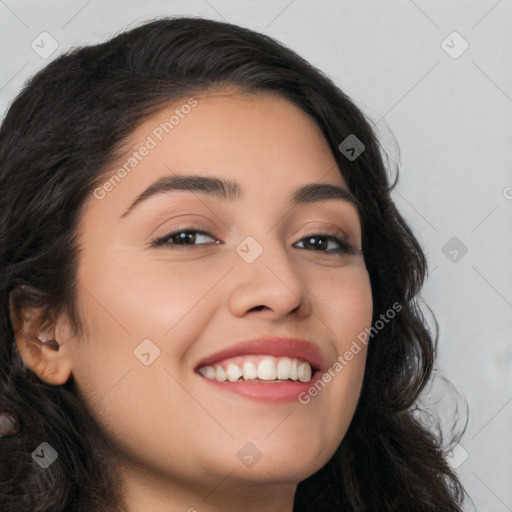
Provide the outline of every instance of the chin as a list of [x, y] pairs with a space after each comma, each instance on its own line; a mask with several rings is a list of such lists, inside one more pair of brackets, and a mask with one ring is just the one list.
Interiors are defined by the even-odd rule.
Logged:
[[262, 454], [261, 458], [251, 466], [244, 467], [244, 463], [232, 465], [229, 469], [233, 472], [232, 477], [257, 483], [271, 483], [277, 481], [281, 483], [293, 483], [297, 484], [308, 478], [319, 470], [329, 461], [333, 454], [332, 451], [314, 454], [306, 454], [299, 449], [290, 450], [290, 454], [287, 455], [276, 449], [266, 456]]

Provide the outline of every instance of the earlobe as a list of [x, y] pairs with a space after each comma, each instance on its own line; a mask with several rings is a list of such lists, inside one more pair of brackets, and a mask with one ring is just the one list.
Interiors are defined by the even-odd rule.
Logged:
[[[10, 309], [10, 314], [17, 350], [25, 365], [35, 373], [42, 380], [52, 385], [62, 385], [70, 378], [72, 368], [70, 355], [64, 346], [55, 339], [53, 327], [42, 328], [42, 317], [39, 310], [33, 309], [22, 311]], [[9, 305], [13, 305], [12, 300]]]
[[33, 334], [30, 330], [21, 330], [15, 335], [15, 339], [18, 351], [26, 366], [32, 370], [40, 379], [52, 385], [62, 385], [68, 380], [71, 374], [71, 364], [68, 356], [59, 344], [57, 340], [49, 338], [44, 332], [37, 336]]
[[62, 353], [59, 343], [55, 340], [42, 341], [39, 337], [34, 337], [26, 333], [16, 335], [16, 344], [19, 352], [26, 366], [36, 373], [40, 379], [52, 385], [62, 385], [68, 380], [71, 374], [71, 365], [66, 355]]

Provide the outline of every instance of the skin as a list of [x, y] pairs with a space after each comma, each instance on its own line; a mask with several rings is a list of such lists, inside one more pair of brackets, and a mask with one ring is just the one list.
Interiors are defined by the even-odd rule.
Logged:
[[[264, 403], [215, 389], [192, 370], [201, 359], [240, 340], [274, 334], [308, 339], [318, 345], [331, 363], [346, 352], [357, 335], [372, 324], [371, 285], [362, 254], [331, 254], [292, 246], [325, 229], [341, 230], [354, 245], [361, 247], [361, 226], [357, 210], [350, 203], [331, 199], [287, 209], [282, 198], [301, 185], [321, 182], [348, 188], [318, 127], [303, 111], [285, 99], [267, 92], [251, 96], [226, 90], [219, 90], [195, 97], [199, 103], [140, 163], [101, 200], [92, 197], [85, 205], [78, 229], [82, 249], [78, 269], [78, 304], [87, 334], [80, 338], [72, 337], [68, 319], [63, 315], [43, 331], [31, 315], [15, 338], [23, 361], [45, 381], [57, 386], [72, 378], [78, 392], [105, 433], [118, 450], [128, 512], [215, 511], [291, 512], [297, 484], [321, 468], [331, 457], [346, 433], [360, 395], [366, 356], [365, 346], [307, 406], [296, 402], [281, 404]], [[188, 191], [163, 193], [139, 204], [127, 217], [119, 219], [134, 199], [155, 180], [173, 173], [215, 176], [236, 180], [246, 191], [242, 198], [231, 202]], [[196, 245], [149, 248], [150, 241], [182, 227], [185, 222], [208, 232], [215, 238], [200, 237]], [[187, 99], [160, 111], [133, 130], [124, 162], [143, 143], [156, 127]], [[249, 235], [263, 247], [263, 253], [250, 265], [239, 256], [235, 248]], [[138, 345], [148, 337], [160, 349], [160, 356], [146, 367], [133, 354]], [[235, 455], [249, 441], [263, 454], [254, 466], [247, 468]]]

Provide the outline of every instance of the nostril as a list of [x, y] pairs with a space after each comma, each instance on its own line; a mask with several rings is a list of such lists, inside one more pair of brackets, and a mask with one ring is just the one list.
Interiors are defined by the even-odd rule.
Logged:
[[261, 305], [259, 306], [257, 306], [253, 308], [251, 308], [251, 311], [255, 310], [259, 310], [258, 311], [265, 308], [265, 306]]

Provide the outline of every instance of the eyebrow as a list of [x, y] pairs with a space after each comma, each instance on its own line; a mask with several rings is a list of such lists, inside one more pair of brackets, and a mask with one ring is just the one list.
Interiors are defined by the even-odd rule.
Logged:
[[[161, 178], [144, 190], [131, 204], [125, 212], [121, 215], [120, 219], [127, 217], [140, 203], [158, 194], [174, 191], [181, 191], [196, 192], [226, 201], [234, 202], [242, 197], [245, 189], [236, 182], [225, 178], [197, 175], [182, 175], [178, 174]], [[354, 206], [359, 213], [360, 203], [348, 189], [325, 183], [311, 183], [295, 190], [286, 198], [287, 206], [291, 207], [326, 200], [334, 199], [346, 202]]]

